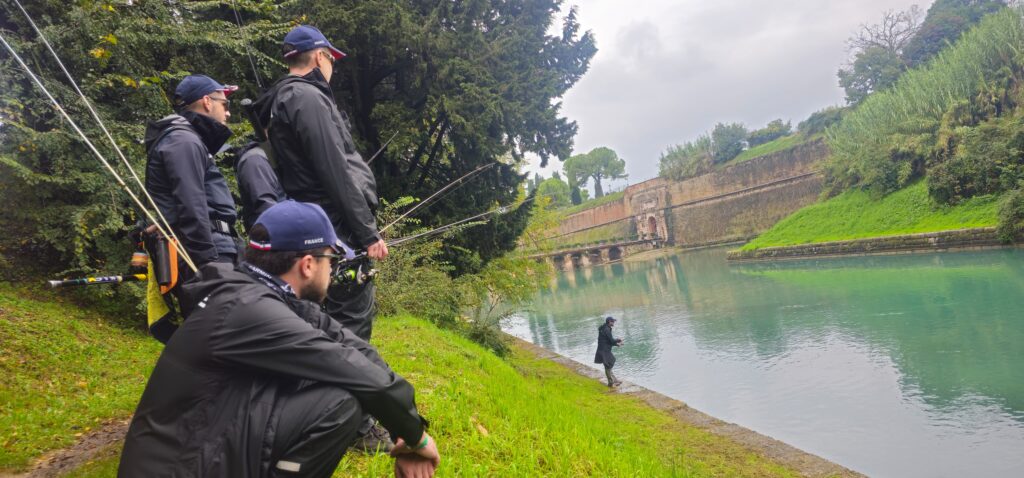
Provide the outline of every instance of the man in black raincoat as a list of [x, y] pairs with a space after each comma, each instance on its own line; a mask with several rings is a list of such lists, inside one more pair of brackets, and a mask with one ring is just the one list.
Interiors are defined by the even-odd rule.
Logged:
[[622, 345], [622, 339], [613, 338], [612, 328], [616, 320], [609, 315], [605, 320], [604, 324], [599, 327], [598, 346], [594, 361], [596, 363], [603, 364], [609, 387], [613, 387], [622, 384], [611, 371], [617, 359], [612, 352], [612, 347]]
[[[378, 204], [375, 179], [369, 167], [356, 149], [350, 130], [348, 116], [337, 107], [329, 84], [334, 72], [334, 62], [346, 55], [331, 45], [318, 29], [300, 24], [286, 35], [283, 45], [285, 59], [289, 66], [289, 73], [258, 99], [254, 106], [260, 123], [266, 126], [281, 186], [289, 199], [319, 204], [328, 215], [340, 239], [354, 249], [365, 250], [370, 258], [376, 260], [386, 257], [388, 250], [378, 231], [374, 212]], [[334, 318], [365, 340], [370, 341], [375, 313], [375, 285], [371, 282], [333, 286], [328, 295], [326, 310]]]
[[[209, 263], [233, 263], [238, 256], [234, 227], [236, 219], [235, 205], [225, 180], [213, 159], [232, 133], [226, 124], [230, 116], [227, 96], [236, 90], [238, 86], [224, 85], [204, 75], [190, 75], [183, 79], [176, 88], [173, 100], [176, 112], [148, 125], [145, 137], [147, 156], [144, 186], [197, 268]], [[163, 319], [151, 325], [151, 333], [162, 342], [166, 342], [175, 328], [169, 319]], [[178, 285], [192, 279], [192, 270], [180, 258]], [[180, 286], [171, 290], [181, 303]], [[182, 313], [189, 312], [183, 306]]]
[[184, 286], [184, 296], [194, 303], [193, 313], [171, 338], [157, 362], [129, 427], [118, 471], [119, 477], [257, 477], [290, 476], [329, 477], [356, 436], [365, 411], [372, 412], [399, 442], [392, 453], [396, 458], [396, 476], [431, 476], [440, 462], [435, 443], [425, 430], [427, 422], [417, 412], [413, 387], [388, 367], [374, 348], [321, 312], [318, 302], [326, 297], [333, 262], [339, 259], [340, 245], [326, 214], [316, 205], [286, 201], [269, 208], [254, 225], [245, 261], [233, 270], [211, 265], [200, 270], [200, 279]]

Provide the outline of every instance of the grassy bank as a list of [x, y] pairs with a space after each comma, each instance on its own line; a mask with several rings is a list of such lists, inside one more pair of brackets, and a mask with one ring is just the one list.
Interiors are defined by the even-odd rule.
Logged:
[[807, 206], [779, 222], [772, 228], [742, 247], [742, 251], [762, 248], [895, 235], [992, 226], [996, 226], [999, 201], [995, 196], [981, 196], [970, 199], [957, 206], [938, 206], [928, 195], [926, 182], [922, 180], [880, 199], [874, 199], [866, 192], [856, 189], [847, 191], [831, 199]]
[[[728, 440], [684, 424], [627, 396], [609, 393], [603, 385], [518, 349], [506, 361], [460, 336], [413, 317], [380, 318], [374, 338], [387, 360], [416, 386], [420, 411], [432, 421], [431, 431], [439, 441], [443, 455], [442, 476], [792, 476], [790, 472]], [[108, 328], [100, 317], [45, 297], [26, 300], [18, 290], [0, 286], [4, 384], [0, 433], [4, 438], [4, 468], [19, 468], [46, 449], [70, 444], [77, 433], [107, 418], [130, 414], [159, 348], [155, 342], [137, 333]], [[335, 476], [387, 476], [392, 472], [390, 458], [348, 455]], [[73, 472], [77, 476], [113, 476], [116, 466], [116, 444], [107, 456]]]
[[0, 471], [22, 469], [43, 452], [68, 446], [80, 435], [110, 419], [128, 417], [133, 410], [160, 349], [159, 344], [138, 331], [130, 331], [112, 325], [101, 313], [83, 309], [52, 294], [0, 283]]
[[821, 135], [806, 137], [798, 132], [790, 135], [778, 138], [774, 140], [745, 150], [731, 160], [719, 166], [720, 168], [735, 164], [741, 163], [759, 157], [793, 148], [821, 137]]

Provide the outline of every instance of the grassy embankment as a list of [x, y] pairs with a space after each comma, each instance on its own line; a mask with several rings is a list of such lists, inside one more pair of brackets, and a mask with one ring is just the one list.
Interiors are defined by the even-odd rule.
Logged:
[[[505, 361], [464, 338], [413, 317], [379, 319], [374, 340], [395, 368], [417, 386], [419, 408], [432, 422], [431, 431], [441, 444], [443, 476], [792, 476], [791, 472], [730, 441], [682, 423], [627, 396], [608, 393], [603, 385], [518, 349]], [[160, 347], [141, 333], [108, 326], [101, 315], [42, 292], [27, 291], [0, 284], [0, 340], [3, 389], [0, 399], [0, 470], [18, 471], [47, 450], [68, 446], [80, 433], [108, 419], [129, 416]], [[343, 461], [336, 476], [388, 476], [391, 472], [391, 459], [350, 454]], [[76, 476], [114, 476], [119, 443], [105, 457], [72, 472]]]
[[926, 182], [922, 180], [908, 187], [878, 199], [874, 199], [866, 192], [857, 189], [849, 190], [833, 198], [806, 207], [789, 216], [764, 233], [742, 247], [742, 251], [762, 248], [927, 232], [991, 226], [996, 226], [999, 198], [992, 196], [980, 196], [972, 198], [956, 206], [938, 206], [928, 195]]
[[794, 133], [754, 147], [745, 150], [731, 160], [718, 167], [721, 168], [751, 160], [762, 156], [790, 149], [813, 140], [822, 136], [818, 135], [807, 137], [799, 133]]

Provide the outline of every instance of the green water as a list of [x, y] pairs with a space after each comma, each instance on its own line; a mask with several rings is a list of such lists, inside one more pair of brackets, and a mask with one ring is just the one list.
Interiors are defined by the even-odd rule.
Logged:
[[505, 325], [508, 332], [586, 364], [593, 361], [598, 327], [606, 314], [620, 318], [614, 333], [627, 344], [616, 350], [618, 376], [681, 400], [702, 411], [768, 435], [871, 476], [1024, 476], [1024, 250], [836, 259], [748, 265], [727, 265], [721, 248], [636, 263], [617, 264], [559, 274], [548, 290], [539, 292], [530, 307]]

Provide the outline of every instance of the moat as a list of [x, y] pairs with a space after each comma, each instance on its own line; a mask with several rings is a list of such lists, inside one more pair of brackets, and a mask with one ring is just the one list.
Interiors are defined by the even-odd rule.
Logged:
[[559, 273], [548, 289], [538, 293], [529, 309], [506, 323], [505, 331], [585, 364], [593, 361], [598, 325], [606, 314], [619, 318], [615, 333], [625, 339], [615, 371], [621, 377], [680, 400], [701, 411], [783, 441], [870, 476], [1019, 476], [1024, 470], [1024, 298], [1024, 250], [867, 257], [735, 265], [727, 265], [723, 248], [677, 254], [645, 262], [628, 262]]

